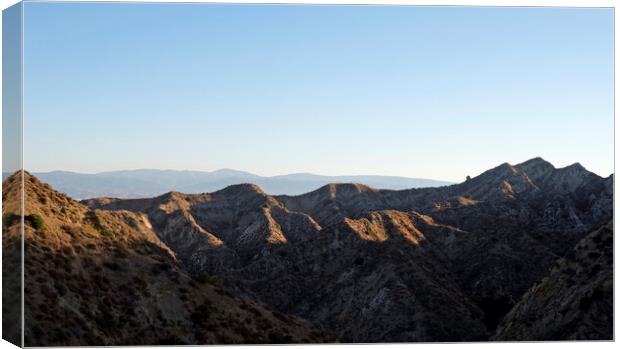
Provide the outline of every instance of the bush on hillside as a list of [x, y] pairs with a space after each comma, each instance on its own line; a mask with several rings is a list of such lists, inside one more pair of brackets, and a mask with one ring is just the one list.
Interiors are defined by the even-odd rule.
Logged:
[[20, 216], [14, 213], [8, 212], [9, 213], [4, 213], [2, 219], [3, 217], [2, 222], [3, 227], [7, 228], [13, 225], [19, 221]]
[[44, 225], [44, 221], [42, 217], [40, 215], [36, 214], [33, 214], [25, 216], [25, 221], [29, 223], [36, 231], [43, 229]]

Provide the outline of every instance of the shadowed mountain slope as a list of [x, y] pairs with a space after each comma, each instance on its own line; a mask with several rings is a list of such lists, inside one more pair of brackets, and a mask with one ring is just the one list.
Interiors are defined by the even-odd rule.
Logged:
[[[25, 172], [24, 194], [25, 200], [25, 337], [27, 346], [177, 344], [319, 342], [327, 340], [307, 322], [274, 312], [251, 301], [239, 299], [210, 281], [199, 281], [190, 277], [182, 267], [177, 255], [154, 233], [148, 215], [125, 210], [111, 211], [93, 210], [56, 191]], [[19, 218], [16, 214], [20, 195], [19, 182], [17, 174], [6, 179], [3, 186], [3, 247], [10, 245], [19, 238]], [[9, 258], [13, 250], [2, 249], [5, 257]]]
[[491, 337], [502, 319], [530, 288], [547, 274], [552, 264], [595, 227], [612, 218], [613, 176], [602, 178], [576, 165], [558, 169], [539, 157], [517, 165], [503, 164], [459, 184], [445, 187], [401, 190], [379, 190], [360, 184], [330, 184], [300, 196], [270, 196], [253, 184], [236, 185], [210, 194], [189, 194], [171, 193], [152, 199], [126, 200], [104, 198], [86, 201], [90, 207], [106, 210], [128, 210], [144, 213], [152, 224], [154, 232], [176, 253], [184, 268], [197, 276], [205, 273], [222, 277], [227, 288], [240, 297], [267, 304], [281, 312], [305, 318], [317, 326], [334, 331], [342, 341], [355, 342], [438, 341], [478, 340]]
[[504, 319], [495, 336], [495, 340], [592, 340], [613, 340], [613, 221], [587, 235], [565, 256], [557, 261], [549, 273], [538, 283], [529, 290]]
[[322, 228], [308, 215], [290, 211], [272, 197], [266, 194], [257, 186], [249, 184], [241, 184], [225, 188], [212, 194], [183, 194], [174, 192], [152, 199], [133, 199], [128, 200], [108, 199], [98, 199], [85, 201], [89, 206], [110, 210], [128, 210], [146, 213], [159, 237], [174, 249], [192, 272], [200, 272], [205, 270], [222, 272], [245, 262], [254, 256], [268, 250], [274, 245], [300, 241], [311, 237]]

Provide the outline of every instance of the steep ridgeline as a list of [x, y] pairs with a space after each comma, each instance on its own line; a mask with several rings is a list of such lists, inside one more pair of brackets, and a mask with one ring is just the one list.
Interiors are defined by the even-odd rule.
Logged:
[[427, 213], [449, 210], [469, 206], [489, 206], [506, 205], [509, 211], [499, 210], [492, 215], [502, 219], [507, 218], [522, 225], [527, 224], [548, 231], [562, 230], [583, 233], [602, 220], [610, 216], [612, 211], [613, 175], [607, 178], [602, 178], [586, 170], [579, 164], [557, 169], [543, 159], [535, 158], [515, 166], [505, 163], [465, 182], [451, 186], [394, 191], [388, 190], [377, 190], [358, 184], [332, 184], [309, 193], [297, 196], [276, 196], [277, 200], [283, 203], [289, 209], [306, 213], [316, 219], [319, 224], [326, 226], [345, 217], [352, 217], [375, 210], [392, 209], [403, 211], [415, 210]]
[[[25, 346], [180, 344], [320, 342], [330, 339], [317, 332], [308, 322], [272, 311], [253, 302], [235, 297], [220, 287], [215, 280], [193, 280], [181, 267], [176, 254], [154, 233], [148, 215], [125, 211], [109, 211], [93, 210], [56, 191], [25, 172], [25, 311]], [[19, 241], [19, 174], [15, 174], [5, 180], [3, 187], [3, 255], [9, 259], [15, 251], [5, 248]]]
[[221, 276], [232, 293], [243, 298], [266, 304], [280, 312], [301, 317], [321, 328], [336, 333], [340, 341], [353, 342], [441, 341], [483, 340], [492, 336], [501, 320], [533, 285], [547, 275], [550, 267], [590, 231], [612, 218], [613, 176], [602, 178], [577, 165], [557, 169], [543, 159], [537, 158], [518, 165], [503, 164], [462, 183], [445, 187], [394, 191], [378, 190], [359, 184], [331, 184], [309, 193], [297, 196], [269, 196], [253, 184], [237, 185], [209, 194], [170, 193], [153, 199], [125, 200], [104, 198], [86, 201], [87, 206], [104, 210], [129, 210], [146, 216], [155, 234], [175, 252], [183, 267], [196, 277], [204, 274]]
[[97, 199], [85, 201], [87, 205], [108, 210], [128, 210], [136, 212], [142, 212], [149, 217], [154, 230], [162, 240], [176, 252], [189, 270], [195, 273], [206, 271], [210, 273], [223, 273], [239, 267], [258, 255], [267, 254], [274, 246], [297, 242], [313, 237], [321, 228], [309, 215], [290, 211], [272, 197], [266, 194], [255, 185], [242, 184], [231, 186], [211, 194], [184, 194], [172, 192], [153, 199], [131, 199], [127, 200], [109, 199]]

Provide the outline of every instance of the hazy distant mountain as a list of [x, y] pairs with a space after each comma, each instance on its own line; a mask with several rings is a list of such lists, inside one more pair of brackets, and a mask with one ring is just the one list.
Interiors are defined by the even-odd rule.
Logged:
[[152, 197], [171, 191], [178, 191], [186, 193], [192, 193], [213, 192], [234, 184], [252, 183], [258, 185], [267, 193], [273, 195], [297, 195], [314, 190], [329, 183], [346, 182], [355, 182], [381, 189], [404, 189], [426, 187], [435, 187], [451, 184], [450, 182], [426, 179], [390, 176], [324, 176], [307, 173], [292, 174], [268, 177], [259, 176], [248, 172], [226, 169], [209, 172], [200, 171], [153, 170], [152, 169], [138, 170], [114, 171], [88, 174], [62, 171], [32, 173], [38, 178], [74, 198], [81, 199], [106, 196], [111, 197], [128, 198]]

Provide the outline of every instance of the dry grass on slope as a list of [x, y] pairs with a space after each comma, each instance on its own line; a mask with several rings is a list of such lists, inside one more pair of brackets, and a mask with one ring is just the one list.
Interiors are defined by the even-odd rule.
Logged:
[[[173, 252], [153, 233], [145, 216], [127, 211], [109, 212], [89, 209], [26, 174], [25, 191], [26, 202], [25, 209], [25, 337], [27, 346], [172, 344], [274, 343], [325, 342], [325, 337], [300, 320], [273, 312], [261, 306], [234, 297], [220, 287], [213, 277], [202, 282], [190, 278], [180, 267]], [[3, 187], [5, 212], [3, 246], [9, 246], [19, 241], [19, 220], [13, 219], [19, 196], [19, 180], [10, 176]], [[5, 259], [16, 253], [4, 248]]]

